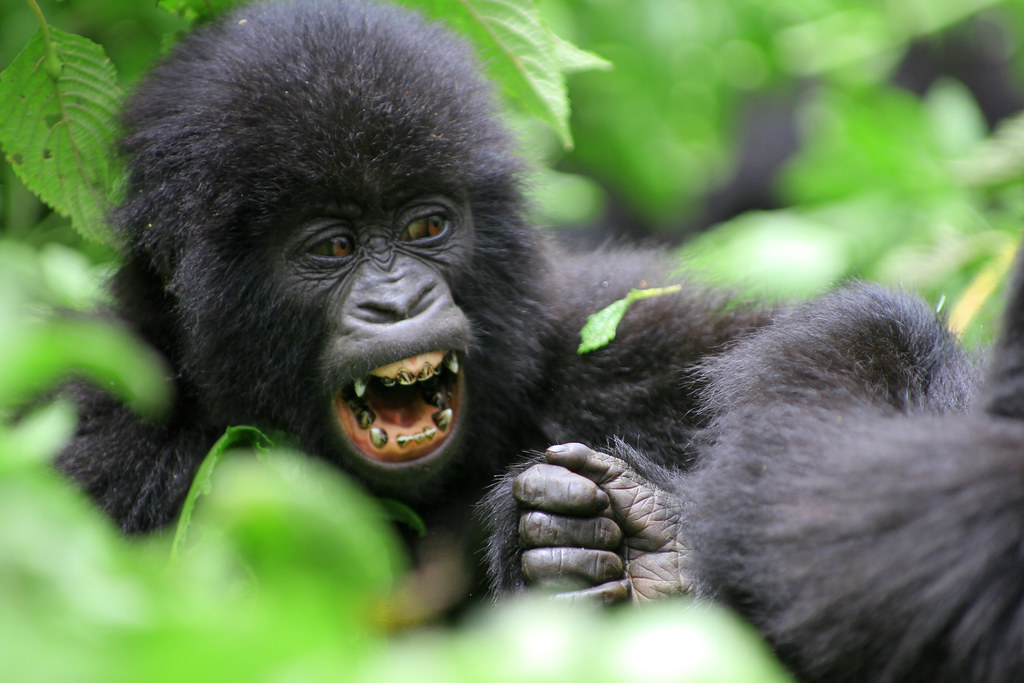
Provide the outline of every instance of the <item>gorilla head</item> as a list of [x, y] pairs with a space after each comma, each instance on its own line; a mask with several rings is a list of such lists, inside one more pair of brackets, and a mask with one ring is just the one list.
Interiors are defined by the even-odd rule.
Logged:
[[518, 175], [521, 168], [467, 47], [444, 30], [402, 10], [374, 4], [304, 0], [295, 3], [253, 5], [188, 37], [145, 81], [127, 104], [122, 148], [130, 171], [127, 198], [115, 215], [129, 254], [116, 286], [126, 316], [169, 356], [178, 374], [179, 398], [211, 425], [256, 424], [290, 432], [304, 449], [341, 463], [384, 492], [415, 500], [435, 495], [443, 471], [458, 453], [475, 453], [458, 468], [460, 477], [496, 470], [485, 449], [466, 442], [469, 431], [477, 445], [508, 431], [535, 375], [536, 332], [525, 332], [538, 307], [536, 239], [523, 223]]

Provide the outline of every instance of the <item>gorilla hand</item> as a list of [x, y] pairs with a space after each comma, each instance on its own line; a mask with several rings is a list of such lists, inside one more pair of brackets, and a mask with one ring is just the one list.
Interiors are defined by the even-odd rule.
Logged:
[[572, 599], [598, 599], [609, 603], [631, 598], [635, 603], [687, 591], [690, 585], [686, 548], [682, 541], [682, 506], [679, 499], [647, 480], [619, 458], [594, 451], [579, 443], [552, 446], [546, 452], [547, 463], [539, 463], [515, 477], [512, 492], [521, 510], [519, 532], [524, 576], [529, 584], [542, 587], [584, 586], [560, 595]]

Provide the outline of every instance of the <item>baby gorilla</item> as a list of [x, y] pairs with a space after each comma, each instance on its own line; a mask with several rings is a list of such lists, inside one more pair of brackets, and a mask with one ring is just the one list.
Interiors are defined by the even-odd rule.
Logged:
[[397, 6], [356, 1], [297, 0], [248, 4], [189, 35], [144, 79], [125, 105], [123, 151], [128, 173], [125, 199], [112, 216], [126, 253], [112, 284], [112, 314], [165, 356], [175, 397], [171, 412], [159, 421], [139, 417], [101, 388], [78, 384], [70, 388], [82, 414], [80, 429], [57, 462], [127, 532], [143, 532], [173, 523], [204, 456], [228, 426], [246, 424], [283, 434], [300, 449], [344, 469], [373, 492], [411, 505], [427, 526], [426, 539], [409, 541], [420, 558], [439, 547], [476, 569], [483, 535], [471, 512], [492, 482], [523, 455], [569, 439], [602, 444], [615, 437], [641, 446], [648, 457], [684, 461], [696, 427], [693, 388], [679, 386], [685, 369], [770, 319], [767, 311], [684, 281], [676, 293], [636, 303], [623, 318], [615, 344], [582, 356], [576, 352], [586, 317], [637, 289], [675, 282], [675, 265], [656, 250], [625, 249], [569, 254], [529, 225], [523, 191], [525, 167], [469, 47], [449, 31]]

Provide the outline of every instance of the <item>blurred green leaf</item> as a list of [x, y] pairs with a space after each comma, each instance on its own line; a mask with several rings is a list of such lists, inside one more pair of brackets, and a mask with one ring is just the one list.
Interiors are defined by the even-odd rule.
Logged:
[[40, 392], [71, 373], [83, 376], [102, 388], [113, 392], [139, 411], [148, 415], [156, 415], [166, 409], [169, 399], [169, 389], [165, 379], [165, 366], [161, 358], [125, 331], [109, 323], [90, 319], [50, 318], [18, 325], [0, 340], [0, 405], [10, 405]]
[[750, 627], [730, 615], [711, 606], [697, 607], [688, 602], [668, 600], [650, 608], [605, 612], [584, 605], [534, 599], [505, 603], [500, 610], [477, 613], [460, 632], [447, 639], [437, 632], [416, 633], [394, 640], [387, 656], [368, 659], [358, 671], [357, 679], [391, 683], [413, 680], [429, 683], [455, 681], [487, 681], [493, 683], [562, 683], [569, 680], [593, 683], [622, 683], [628, 681], [687, 683], [781, 683], [791, 680]]
[[305, 591], [304, 586], [325, 584], [318, 599], [335, 599], [339, 616], [366, 616], [374, 598], [384, 597], [402, 564], [398, 543], [379, 506], [335, 468], [305, 456], [277, 449], [259, 458], [245, 457], [243, 452], [225, 459], [212, 472], [211, 494], [195, 509], [192, 522], [198, 526], [198, 543], [229, 544], [239, 559], [255, 576], [289, 590]]
[[234, 7], [244, 4], [244, 0], [157, 0], [157, 6], [190, 22], [204, 22], [222, 15]]
[[679, 253], [688, 270], [697, 272], [717, 283], [738, 288], [747, 295], [761, 298], [806, 297], [821, 292], [841, 278], [851, 267], [849, 243], [853, 236], [844, 235], [838, 227], [792, 211], [781, 210], [774, 212], [753, 212], [745, 214], [690, 242]]
[[552, 42], [556, 62], [563, 73], [572, 73], [595, 70], [607, 70], [613, 68], [611, 62], [590, 51], [583, 50], [548, 30], [548, 34]]
[[17, 469], [29, 466], [46, 467], [52, 459], [73, 435], [77, 426], [77, 414], [73, 406], [63, 401], [55, 401], [20, 416], [16, 423], [9, 425], [0, 425], [0, 474], [9, 469]]
[[199, 497], [210, 494], [211, 482], [214, 470], [226, 451], [233, 448], [251, 448], [266, 449], [274, 445], [270, 439], [256, 428], [245, 426], [227, 427], [225, 432], [210, 449], [199, 468], [187, 494], [176, 527], [171, 549], [172, 558], [178, 557], [184, 545], [196, 501]]
[[782, 183], [787, 198], [794, 203], [812, 203], [836, 200], [867, 193], [881, 193], [916, 196], [948, 193], [954, 189], [953, 178], [946, 168], [935, 136], [921, 104], [908, 93], [883, 88], [821, 88], [805, 113], [805, 146], [789, 165]]
[[923, 103], [925, 113], [930, 121], [939, 152], [946, 158], [955, 158], [970, 153], [987, 135], [987, 123], [972, 94], [961, 82], [946, 78], [940, 80], [928, 90]]
[[107, 295], [103, 285], [110, 271], [110, 265], [95, 266], [81, 251], [56, 243], [50, 243], [43, 246], [38, 253], [39, 268], [43, 279], [56, 304], [77, 310], [93, 309], [98, 302], [105, 300]]
[[1024, 181], [1024, 112], [1004, 121], [998, 128], [994, 135], [967, 157], [955, 162], [952, 167], [957, 177], [964, 183], [970, 186], [991, 186]]

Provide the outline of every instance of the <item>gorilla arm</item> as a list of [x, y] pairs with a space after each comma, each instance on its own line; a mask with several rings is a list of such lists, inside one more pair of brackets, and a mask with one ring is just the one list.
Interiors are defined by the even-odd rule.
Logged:
[[[1020, 391], [1015, 373], [995, 374], [986, 390], [986, 412], [969, 412], [975, 372], [950, 337], [927, 313], [866, 291], [849, 291], [810, 305], [742, 343], [707, 367], [708, 396], [721, 401], [703, 443], [701, 463], [692, 474], [670, 474], [621, 451], [619, 461], [572, 447], [548, 457], [563, 467], [550, 475], [536, 467], [516, 480], [517, 503], [524, 508], [523, 544], [546, 549], [539, 561], [523, 556], [527, 577], [544, 586], [560, 574], [570, 574], [605, 600], [625, 597], [616, 580], [624, 580], [637, 598], [638, 578], [652, 579], [666, 594], [685, 590], [729, 604], [756, 625], [786, 664], [804, 680], [1016, 680], [1024, 671], [1024, 571], [1020, 551], [1024, 515], [1024, 425], [1000, 414], [1014, 414], [1012, 398]], [[604, 492], [610, 505], [597, 514], [614, 519], [622, 539], [614, 552], [624, 563], [619, 577], [605, 547], [589, 542], [599, 496], [587, 492], [586, 481]], [[570, 542], [590, 549], [567, 554], [545, 535], [536, 509], [554, 519], [554, 502], [572, 516]], [[1015, 339], [1003, 340], [993, 368], [1013, 367]], [[838, 344], [871, 333], [870, 357], [853, 358], [861, 349]], [[654, 564], [658, 577], [633, 570]], [[628, 496], [610, 490], [627, 480]], [[876, 335], [880, 324], [894, 331], [887, 336]], [[1015, 307], [1011, 304], [1010, 335], [1014, 334]], [[651, 502], [663, 513], [646, 515]], [[602, 538], [615, 538], [614, 530], [604, 530]]]
[[728, 604], [755, 624], [787, 665], [808, 680], [1017, 680], [1024, 671], [1024, 654], [1019, 645], [1024, 629], [1024, 573], [1019, 551], [1024, 520], [1024, 425], [988, 416], [905, 416], [849, 411], [839, 420], [825, 411], [779, 411], [720, 441], [708, 464], [686, 482], [689, 545], [696, 593]]
[[[659, 405], [684, 400], [689, 391], [702, 391], [701, 416], [711, 423], [695, 439], [693, 434], [664, 439], [671, 429], [654, 422], [666, 451], [653, 452], [644, 440], [620, 433], [628, 442], [642, 444], [638, 452], [616, 444], [611, 452], [629, 465], [618, 465], [644, 493], [637, 500], [677, 501], [665, 510], [682, 515], [686, 478], [694, 457], [704, 460], [716, 458], [717, 442], [735, 431], [764, 439], [751, 457], [767, 451], [767, 443], [789, 439], [790, 412], [798, 418], [803, 411], [821, 410], [838, 415], [853, 408], [870, 409], [883, 416], [916, 411], [942, 412], [964, 408], [974, 380], [974, 371], [950, 334], [923, 301], [870, 286], [845, 288], [796, 309], [743, 339], [719, 356], [704, 359], [689, 388], [682, 386], [681, 376], [663, 392]], [[487, 502], [494, 531], [489, 548], [492, 580], [497, 591], [516, 590], [529, 581], [520, 572], [520, 525], [499, 527], [503, 515], [530, 514], [522, 542], [531, 547], [543, 547], [538, 518], [544, 514], [567, 514], [547, 507], [547, 500], [512, 495], [511, 478], [528, 476], [534, 490], [546, 488], [539, 480], [554, 478], [546, 498], [567, 502], [552, 493], [562, 487], [557, 469], [544, 469], [525, 476], [513, 471], [490, 495]], [[629, 570], [638, 563], [637, 553], [652, 552], [649, 542], [630, 545], [636, 532], [643, 536], [643, 523], [623, 531], [622, 560], [627, 584], [640, 577]], [[532, 567], [533, 575], [548, 584], [561, 569], [559, 554], [550, 552], [546, 568]], [[617, 510], [603, 514], [614, 520], [649, 520], [642, 505], [633, 514], [630, 505]], [[676, 421], [692, 424], [697, 405], [676, 404]], [[656, 539], [676, 536], [675, 525], [662, 523], [649, 529]], [[665, 592], [672, 592], [690, 582], [684, 577], [671, 580]], [[604, 583], [610, 565], [604, 562], [592, 583]], [[647, 332], [656, 337], [650, 328], [673, 318], [649, 318]], [[614, 355], [619, 338], [606, 351]], [[543, 555], [533, 551], [534, 564]], [[633, 370], [623, 370], [627, 381]]]

